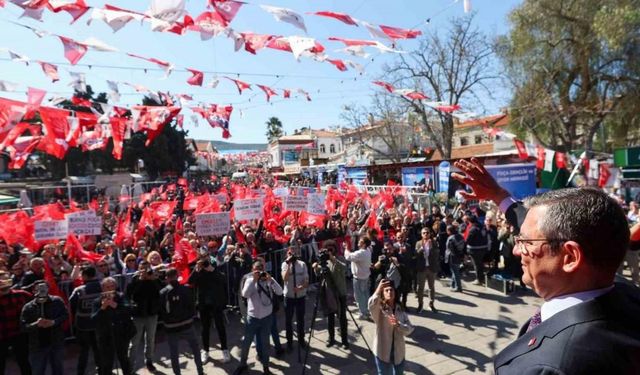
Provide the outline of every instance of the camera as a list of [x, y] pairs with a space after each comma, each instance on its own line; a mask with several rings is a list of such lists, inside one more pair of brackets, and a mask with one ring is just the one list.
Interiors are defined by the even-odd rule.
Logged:
[[206, 260], [207, 261], [203, 261], [202, 264], [202, 268], [205, 269], [203, 268], [207, 268], [211, 265], [210, 261]]
[[150, 267], [146, 270], [146, 274], [149, 276], [152, 276], [154, 273], [154, 271], [152, 267]]
[[267, 278], [269, 274], [265, 271], [261, 271], [259, 277], [259, 278], [263, 280]]
[[381, 263], [382, 267], [386, 268], [387, 267], [390, 265], [390, 260], [387, 256], [383, 255], [382, 254], [379, 258], [379, 262]]
[[109, 300], [114, 299], [115, 295], [115, 291], [110, 291], [106, 292], [103, 292], [101, 295], [103, 300]]
[[298, 259], [298, 258], [295, 254], [291, 254], [286, 260], [287, 263], [290, 264], [295, 263]]
[[325, 263], [330, 259], [330, 255], [328, 250], [327, 249], [323, 249], [319, 254], [319, 262], [322, 263], [320, 264]]

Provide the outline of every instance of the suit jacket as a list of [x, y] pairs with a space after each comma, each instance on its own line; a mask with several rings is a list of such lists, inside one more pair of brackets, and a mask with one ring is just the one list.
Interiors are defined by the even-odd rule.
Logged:
[[[616, 283], [611, 291], [595, 299], [581, 303], [556, 314], [531, 331], [527, 333], [529, 321], [523, 326], [517, 339], [497, 355], [494, 361], [495, 375], [564, 374], [640, 374], [640, 294], [637, 288], [623, 284]], [[515, 203], [505, 214], [508, 221], [518, 229], [526, 214], [526, 210], [521, 203]]]
[[427, 269], [433, 272], [439, 272], [439, 251], [438, 247], [437, 242], [432, 240], [432, 246], [429, 252], [428, 258], [429, 266], [425, 268], [425, 256], [423, 248], [423, 241], [419, 240], [416, 244], [416, 271], [421, 272]]

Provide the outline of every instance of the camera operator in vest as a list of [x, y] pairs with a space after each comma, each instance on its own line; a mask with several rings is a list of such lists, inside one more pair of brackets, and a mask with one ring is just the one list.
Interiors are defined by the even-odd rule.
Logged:
[[328, 320], [328, 328], [329, 340], [326, 347], [330, 347], [336, 344], [335, 337], [335, 319], [337, 314], [339, 321], [342, 347], [349, 349], [347, 325], [347, 305], [346, 296], [347, 292], [346, 279], [347, 265], [336, 258], [336, 244], [331, 240], [325, 242], [326, 248], [321, 250], [319, 254], [319, 261], [313, 264], [312, 267], [317, 275], [323, 278], [326, 282], [325, 287], [330, 290], [325, 292], [325, 298], [329, 298], [328, 293], [333, 293], [336, 304], [335, 312], [328, 312], [327, 316]]
[[77, 375], [85, 375], [88, 360], [89, 350], [93, 350], [94, 361], [99, 371], [101, 362], [95, 334], [96, 326], [95, 322], [91, 318], [94, 301], [101, 295], [102, 291], [100, 284], [97, 278], [97, 272], [94, 266], [89, 265], [84, 267], [81, 271], [81, 276], [84, 284], [74, 289], [69, 300], [70, 307], [74, 321], [74, 332], [80, 346], [80, 353], [78, 358]]
[[180, 339], [186, 341], [189, 345], [193, 354], [198, 375], [204, 374], [203, 368], [200, 356], [200, 350], [198, 340], [193, 325], [193, 318], [195, 314], [195, 307], [192, 289], [178, 283], [178, 271], [174, 268], [169, 268], [166, 272], [166, 277], [168, 285], [160, 291], [160, 311], [166, 332], [170, 351], [171, 366], [175, 375], [180, 375], [181, 373], [178, 348]]
[[48, 284], [43, 281], [37, 281], [33, 288], [35, 298], [24, 306], [21, 315], [21, 325], [28, 335], [29, 347], [29, 360], [33, 375], [45, 375], [47, 368], [47, 364], [51, 365], [53, 375], [63, 375], [64, 343], [64, 333], [63, 324], [69, 317], [64, 301], [59, 296], [50, 296]]
[[156, 370], [153, 361], [155, 350], [155, 338], [160, 305], [159, 292], [162, 287], [162, 283], [158, 278], [158, 271], [155, 271], [147, 261], [141, 261], [138, 267], [138, 271], [134, 276], [131, 282], [127, 287], [126, 294], [127, 298], [131, 305], [134, 322], [136, 329], [136, 335], [133, 337], [129, 354], [132, 369], [132, 373], [136, 371], [135, 360], [144, 334], [145, 337], [145, 350], [146, 368], [152, 372]]
[[227, 340], [224, 315], [223, 313], [227, 300], [227, 282], [226, 277], [211, 260], [209, 256], [205, 256], [197, 261], [196, 266], [189, 278], [189, 284], [197, 288], [198, 308], [202, 326], [202, 332], [201, 333], [203, 346], [202, 355], [202, 362], [205, 363], [210, 359], [209, 352], [210, 347], [209, 343], [211, 323], [213, 318], [220, 341], [223, 357], [222, 362], [227, 363], [231, 360], [227, 345]]
[[290, 247], [287, 253], [287, 257], [281, 267], [282, 276], [284, 284], [285, 306], [285, 320], [287, 343], [287, 350], [293, 350], [293, 315], [295, 309], [296, 315], [296, 324], [298, 344], [302, 349], [306, 348], [304, 337], [305, 299], [307, 290], [309, 283], [309, 276], [306, 264], [300, 260], [296, 253], [295, 248]]

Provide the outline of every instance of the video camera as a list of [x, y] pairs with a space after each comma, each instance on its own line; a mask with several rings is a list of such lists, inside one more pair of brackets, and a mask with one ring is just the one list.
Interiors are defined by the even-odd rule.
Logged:
[[329, 250], [325, 248], [326, 249], [322, 249], [319, 253], [319, 263], [321, 270], [321, 275], [326, 275], [330, 273], [330, 268], [329, 270], [328, 262], [331, 256]]

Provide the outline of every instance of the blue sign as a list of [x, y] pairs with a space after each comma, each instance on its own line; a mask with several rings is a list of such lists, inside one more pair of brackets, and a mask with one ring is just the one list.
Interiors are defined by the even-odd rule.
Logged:
[[346, 175], [347, 179], [351, 180], [351, 183], [355, 185], [363, 185], [365, 181], [368, 177], [367, 170], [367, 168], [361, 168], [355, 167], [357, 168], [345, 168], [346, 170]]
[[284, 150], [282, 154], [283, 156], [283, 164], [286, 165], [291, 164], [295, 164], [299, 162], [299, 153], [294, 150]]
[[449, 182], [451, 167], [449, 161], [444, 161], [440, 163], [438, 168], [439, 174], [439, 178], [438, 191], [441, 192], [448, 193], [449, 189]]
[[347, 174], [346, 167], [342, 166], [338, 166], [337, 172], [338, 170], [337, 180], [337, 184], [341, 184], [342, 182], [346, 182], [347, 176]]
[[510, 164], [512, 165], [484, 166], [487, 170], [496, 180], [500, 186], [506, 190], [516, 199], [520, 200], [536, 194], [536, 168], [534, 164]]
[[405, 168], [402, 168], [402, 186], [412, 186], [428, 184], [430, 180], [433, 184], [434, 172], [433, 167], [409, 167]]

